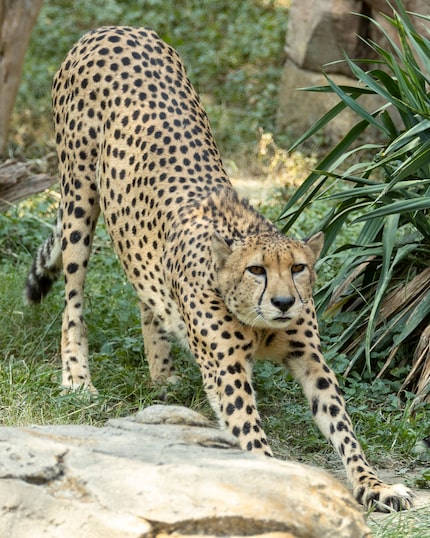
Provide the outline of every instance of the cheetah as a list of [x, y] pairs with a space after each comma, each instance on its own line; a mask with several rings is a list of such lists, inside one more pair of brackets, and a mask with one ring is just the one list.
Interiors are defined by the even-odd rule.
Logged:
[[144, 343], [152, 382], [175, 382], [176, 375], [170, 352], [170, 338], [172, 334], [192, 352], [200, 369], [207, 397], [219, 419], [220, 425], [231, 432], [244, 450], [272, 456], [257, 408], [251, 376], [253, 360], [266, 359], [285, 366], [301, 384], [318, 427], [340, 455], [358, 502], [384, 510], [410, 508], [414, 494], [402, 485], [384, 485], [367, 462], [353, 429], [336, 377], [323, 359], [312, 294], [315, 277], [314, 266], [323, 246], [322, 232], [302, 241], [287, 237], [235, 192], [227, 177], [205, 112], [177, 52], [148, 28], [104, 27], [87, 33], [73, 46], [54, 78], [52, 95], [61, 192], [57, 223], [52, 235], [39, 247], [26, 281], [26, 298], [29, 303], [41, 302], [62, 270], [65, 276], [65, 307], [62, 324], [62, 384], [68, 391], [82, 387], [95, 391], [90, 377], [86, 328], [83, 317], [83, 290], [94, 230], [101, 212], [119, 260], [138, 297]]

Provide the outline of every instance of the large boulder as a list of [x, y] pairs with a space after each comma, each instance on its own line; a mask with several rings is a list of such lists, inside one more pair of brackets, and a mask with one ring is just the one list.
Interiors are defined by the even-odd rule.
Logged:
[[214, 536], [247, 536], [297, 538], [359, 538], [371, 536], [361, 511], [347, 489], [325, 472], [305, 465], [277, 460], [242, 452], [229, 434], [209, 427], [201, 416], [181, 408], [157, 406], [127, 418], [111, 420], [102, 428], [87, 426], [41, 426], [0, 429], [0, 536], [19, 538], [69, 538], [122, 538]]
[[335, 60], [343, 59], [343, 51], [355, 58], [357, 42], [357, 36], [360, 32], [362, 24], [362, 19], [353, 14], [360, 11], [362, 2], [358, 0], [293, 0], [290, 7], [288, 28], [286, 40], [286, 49], [287, 57], [303, 70], [320, 72], [323, 65], [326, 72], [346, 74], [350, 73], [349, 69], [343, 64], [326, 65]]

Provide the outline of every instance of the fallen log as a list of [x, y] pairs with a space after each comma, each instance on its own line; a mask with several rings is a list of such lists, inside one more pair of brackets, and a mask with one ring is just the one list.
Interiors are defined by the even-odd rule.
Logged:
[[31, 161], [25, 162], [10, 159], [0, 164], [0, 212], [6, 211], [10, 205], [23, 199], [46, 189], [56, 182], [57, 178], [46, 173], [35, 172], [35, 163]]

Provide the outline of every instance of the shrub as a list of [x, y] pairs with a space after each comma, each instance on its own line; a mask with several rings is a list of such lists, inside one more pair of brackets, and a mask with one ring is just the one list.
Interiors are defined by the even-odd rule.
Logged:
[[[392, 376], [408, 374], [402, 389], [415, 379], [415, 388], [423, 399], [430, 389], [429, 317], [430, 313], [430, 96], [428, 91], [430, 80], [430, 41], [417, 31], [400, 0], [395, 0], [392, 16], [384, 17], [395, 30], [398, 41], [390, 36], [377, 21], [369, 19], [384, 36], [388, 45], [384, 48], [371, 40], [364, 40], [378, 58], [358, 61], [345, 57], [358, 86], [340, 86], [327, 76], [327, 86], [304, 88], [311, 91], [336, 93], [341, 100], [295, 143], [292, 149], [316, 133], [347, 106], [358, 114], [359, 120], [336, 146], [324, 157], [287, 204], [281, 215], [287, 231], [309, 204], [324, 200], [331, 209], [315, 227], [325, 232], [326, 242], [321, 265], [339, 264], [336, 276], [319, 290], [316, 296], [317, 307], [324, 320], [343, 322], [344, 332], [332, 342], [330, 352], [334, 354], [349, 354], [346, 374], [354, 367], [365, 364], [370, 377], [390, 372]], [[356, 101], [362, 94], [374, 94], [383, 99], [383, 105], [372, 111], [367, 110]], [[353, 222], [362, 224], [347, 244], [338, 245], [340, 237]], [[382, 142], [361, 143], [370, 127], [376, 129]], [[366, 72], [361, 66], [363, 61], [371, 68]], [[418, 15], [427, 22], [430, 17]], [[407, 370], [398, 370], [407, 364]], [[414, 347], [416, 352], [411, 362]]]

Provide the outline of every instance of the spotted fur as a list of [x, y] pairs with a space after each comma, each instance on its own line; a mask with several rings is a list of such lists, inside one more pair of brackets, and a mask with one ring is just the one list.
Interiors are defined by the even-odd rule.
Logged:
[[105, 27], [86, 34], [70, 51], [53, 81], [53, 104], [62, 196], [56, 230], [38, 252], [27, 279], [26, 294], [30, 303], [42, 300], [63, 266], [65, 277], [65, 307], [62, 330], [63, 387], [73, 389], [83, 386], [94, 391], [89, 373], [87, 336], [83, 316], [83, 288], [93, 235], [100, 210], [118, 257], [139, 299], [143, 336], [153, 382], [173, 381], [176, 375], [170, 354], [169, 336], [174, 335], [191, 350], [201, 370], [205, 391], [223, 426], [233, 433], [244, 449], [272, 455], [256, 406], [251, 377], [253, 360], [266, 358], [286, 366], [303, 386], [316, 423], [340, 455], [358, 500], [366, 505], [374, 503], [396, 509], [407, 508], [411, 503], [411, 492], [402, 485], [386, 486], [369, 466], [353, 430], [336, 377], [323, 359], [312, 296], [314, 265], [323, 245], [322, 233], [302, 242], [286, 237], [235, 193], [225, 172], [206, 115], [177, 53], [149, 29]]

